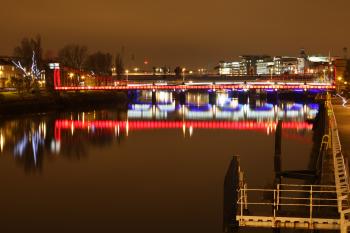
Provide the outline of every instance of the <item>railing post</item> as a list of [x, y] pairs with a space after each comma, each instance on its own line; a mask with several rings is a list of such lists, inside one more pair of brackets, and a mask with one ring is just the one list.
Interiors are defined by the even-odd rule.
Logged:
[[313, 187], [311, 184], [310, 189], [310, 225], [312, 225], [313, 211], [313, 195], [312, 197], [313, 193], [312, 194], [313, 190]]
[[239, 199], [241, 203], [240, 204], [241, 217], [243, 217], [243, 208], [244, 196], [243, 198], [244, 192], [242, 188], [240, 190], [240, 198]]
[[280, 184], [277, 184], [277, 205], [276, 209], [279, 210], [280, 198]]
[[273, 200], [273, 219], [275, 220], [273, 220], [275, 223], [276, 213], [276, 191], [274, 188], [273, 193], [273, 197], [274, 195]]
[[340, 232], [343, 233], [347, 233], [347, 226], [345, 220], [345, 215], [342, 211], [340, 214]]
[[244, 184], [244, 196], [245, 210], [248, 210], [248, 203], [247, 188], [247, 184]]

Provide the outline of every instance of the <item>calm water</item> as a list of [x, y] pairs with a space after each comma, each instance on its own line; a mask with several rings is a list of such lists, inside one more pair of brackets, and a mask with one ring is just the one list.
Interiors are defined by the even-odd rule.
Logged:
[[218, 233], [223, 231], [223, 210], [224, 178], [233, 155], [240, 155], [242, 168], [245, 173], [249, 187], [263, 187], [272, 183], [274, 175], [273, 169], [274, 133], [277, 119], [283, 119], [283, 169], [303, 169], [307, 167], [312, 143], [312, 125], [305, 120], [315, 118], [319, 106], [310, 104], [286, 102], [275, 105], [259, 100], [250, 104], [241, 103], [224, 93], [218, 94], [216, 106], [208, 104], [208, 95], [192, 93], [187, 96], [187, 104], [183, 106], [176, 105], [170, 93], [157, 93], [158, 105], [152, 106], [149, 93], [142, 93], [141, 97], [125, 111], [111, 109], [40, 114], [32, 116], [16, 117], [1, 119], [0, 128], [0, 232], [155, 232], [187, 232]]

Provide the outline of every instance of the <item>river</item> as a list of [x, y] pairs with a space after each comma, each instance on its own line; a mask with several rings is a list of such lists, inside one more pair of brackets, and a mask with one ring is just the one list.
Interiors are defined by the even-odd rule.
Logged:
[[[157, 94], [157, 105], [152, 105], [150, 93], [144, 92], [123, 111], [113, 107], [102, 109], [78, 110], [63, 112], [52, 112], [8, 117], [1, 119], [0, 128], [0, 232], [115, 232], [132, 233], [136, 232], [171, 233], [187, 232], [218, 233], [223, 231], [224, 179], [233, 155], [240, 155], [241, 166], [249, 187], [265, 187], [273, 184], [274, 172], [274, 139], [277, 119], [283, 120], [282, 141], [282, 169], [305, 169], [308, 165], [313, 133], [311, 120], [315, 118], [318, 111], [318, 105], [313, 103], [284, 101], [274, 104], [261, 100], [243, 102], [231, 97], [225, 92], [218, 94], [215, 105], [209, 104], [208, 96], [204, 93], [188, 93], [185, 106], [176, 104], [171, 93], [163, 92]], [[271, 232], [270, 229], [259, 232]]]

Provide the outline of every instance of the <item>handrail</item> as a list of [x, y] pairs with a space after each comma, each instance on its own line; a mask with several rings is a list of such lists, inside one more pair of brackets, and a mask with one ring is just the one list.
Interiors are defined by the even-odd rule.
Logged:
[[348, 227], [350, 224], [350, 199], [349, 174], [348, 170], [342, 151], [342, 146], [340, 140], [337, 122], [335, 117], [333, 105], [332, 104], [330, 95], [328, 93], [326, 103], [329, 120], [329, 132], [331, 143], [332, 154], [333, 158], [334, 170], [335, 182], [337, 190], [338, 207], [338, 211], [340, 214], [341, 228], [341, 232], [344, 233], [348, 231]]

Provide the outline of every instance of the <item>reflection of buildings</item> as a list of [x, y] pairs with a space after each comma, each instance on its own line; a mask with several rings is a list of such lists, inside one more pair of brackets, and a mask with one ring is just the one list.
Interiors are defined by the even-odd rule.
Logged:
[[45, 121], [41, 121], [23, 120], [19, 121], [13, 120], [14, 121], [9, 121], [0, 128], [0, 153], [8, 153], [14, 156], [14, 157], [19, 163], [23, 165], [26, 171], [31, 171], [41, 167], [43, 156], [43, 152], [45, 149], [45, 142], [47, 138], [47, 134], [48, 130]]

